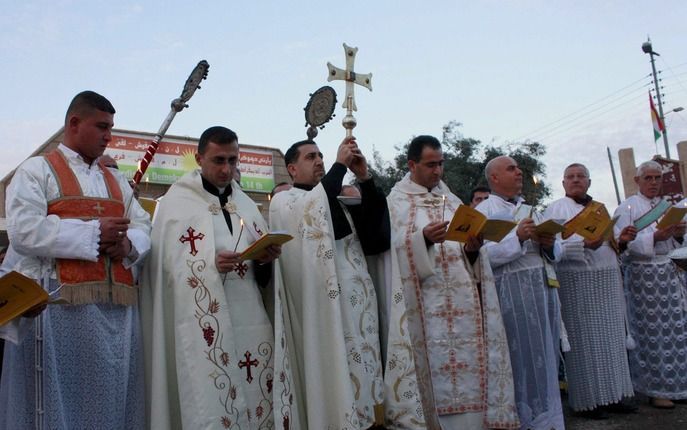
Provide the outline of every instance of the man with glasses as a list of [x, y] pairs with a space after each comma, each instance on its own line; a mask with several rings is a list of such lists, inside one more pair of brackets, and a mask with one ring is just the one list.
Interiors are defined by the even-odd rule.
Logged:
[[[687, 303], [685, 295], [685, 279], [668, 257], [669, 252], [684, 245], [685, 221], [675, 225], [660, 229], [653, 223], [637, 233], [636, 238], [630, 242], [622, 255], [630, 332], [636, 343], [636, 348], [629, 351], [629, 362], [634, 391], [650, 396], [653, 407], [664, 409], [675, 408], [673, 400], [687, 400]], [[640, 191], [619, 205], [615, 213], [619, 218], [615, 226], [615, 232], [617, 239], [625, 227], [631, 225], [661, 201], [662, 170], [661, 165], [654, 161], [646, 161], [639, 166], [634, 179]]]
[[[385, 381], [389, 400], [400, 392], [407, 393], [403, 403], [389, 414], [392, 418], [391, 428], [414, 428], [413, 423], [424, 420], [427, 428], [461, 429], [516, 428], [518, 423], [507, 340], [493, 278], [480, 238], [470, 237], [466, 244], [446, 240], [447, 226], [461, 202], [442, 181], [444, 159], [440, 142], [433, 136], [418, 136], [411, 141], [407, 153], [409, 173], [393, 187], [388, 197], [391, 226], [393, 268], [387, 366]], [[422, 410], [425, 416], [416, 416]]]
[[148, 395], [148, 428], [217, 428], [239, 426], [246, 429], [270, 428], [290, 419], [289, 405], [273, 404], [273, 391], [281, 393], [289, 376], [274, 368], [275, 354], [273, 331], [260, 291], [271, 279], [272, 261], [280, 255], [280, 247], [272, 245], [259, 260], [241, 261], [240, 253], [269, 229], [256, 205], [242, 190], [233, 178], [239, 155], [238, 137], [228, 128], [217, 126], [206, 130], [199, 139], [196, 161], [201, 168], [188, 173], [173, 184], [158, 206], [152, 234], [153, 248], [146, 270], [142, 315], [144, 328]]

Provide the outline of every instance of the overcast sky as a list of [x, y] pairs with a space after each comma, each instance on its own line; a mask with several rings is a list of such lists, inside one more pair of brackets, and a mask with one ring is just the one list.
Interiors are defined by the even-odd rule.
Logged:
[[[496, 145], [524, 139], [538, 140], [546, 146], [547, 181], [553, 185], [554, 197], [560, 197], [562, 168], [573, 161], [589, 165], [593, 181], [591, 195], [616, 207], [605, 146], [617, 157], [618, 148], [633, 147], [638, 163], [655, 154], [648, 104], [650, 62], [640, 47], [650, 34], [663, 80], [666, 110], [687, 105], [687, 1], [423, 1], [352, 1], [342, 2], [264, 1], [245, 2], [217, 1], [3, 1], [0, 22], [0, 75], [5, 99], [0, 104], [0, 176], [6, 175], [61, 126], [67, 104], [76, 93], [87, 88], [102, 93], [116, 105], [116, 128], [156, 132], [191, 70], [201, 58], [210, 62], [209, 78], [177, 117], [167, 133], [197, 137], [210, 125], [224, 125], [236, 130], [242, 143], [285, 148], [305, 136], [303, 109], [310, 93], [327, 83], [327, 60], [342, 68], [345, 64], [342, 42], [359, 48], [355, 68], [360, 73], [373, 72], [373, 91], [356, 89], [359, 145], [370, 155], [373, 145], [390, 161], [396, 146], [419, 134], [441, 135], [442, 126], [453, 119], [462, 123], [463, 135]], [[335, 118], [317, 138], [330, 164], [344, 132], [339, 120], [346, 114], [338, 104]], [[666, 115], [672, 155], [676, 155], [675, 143], [687, 139], [686, 111]], [[332, 83], [342, 101], [344, 83]]]

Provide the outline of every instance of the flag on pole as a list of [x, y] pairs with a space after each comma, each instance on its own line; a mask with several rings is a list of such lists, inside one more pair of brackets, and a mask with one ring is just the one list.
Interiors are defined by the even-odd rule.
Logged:
[[653, 125], [654, 137], [657, 141], [661, 136], [662, 132], [664, 132], [665, 128], [663, 122], [658, 113], [654, 105], [652, 96], [649, 91], [649, 100], [650, 104], [651, 116]]

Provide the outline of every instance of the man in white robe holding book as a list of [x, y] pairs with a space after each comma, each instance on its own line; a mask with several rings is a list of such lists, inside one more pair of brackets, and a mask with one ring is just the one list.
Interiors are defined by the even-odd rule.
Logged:
[[[388, 351], [385, 379], [389, 409], [387, 413], [390, 428], [411, 428], [485, 430], [519, 428], [508, 345], [493, 277], [486, 253], [479, 238], [470, 237], [465, 244], [446, 240], [447, 226], [454, 213], [462, 203], [441, 180], [444, 160], [440, 143], [435, 137], [422, 135], [413, 139], [408, 148], [408, 165], [410, 172], [394, 186], [388, 197], [392, 236], [392, 283]], [[395, 403], [395, 397], [404, 401]]]
[[[657, 408], [669, 409], [675, 407], [673, 400], [687, 400], [687, 298], [685, 292], [685, 277], [667, 256], [671, 251], [684, 245], [685, 221], [659, 229], [656, 221], [638, 232], [635, 239], [629, 243], [622, 257], [630, 333], [637, 345], [629, 353], [629, 363], [634, 390], [650, 397], [652, 405]], [[615, 211], [615, 216], [620, 216], [615, 227], [615, 233], [618, 237], [624, 228], [633, 224], [662, 201], [660, 194], [663, 175], [661, 165], [653, 160], [641, 164], [637, 169], [635, 179], [640, 191], [621, 203]]]
[[[238, 139], [234, 131], [217, 125], [206, 130], [200, 137], [196, 159], [200, 168], [185, 175], [172, 186], [158, 205], [152, 232], [153, 248], [147, 267], [142, 298], [146, 356], [148, 412], [148, 426], [155, 429], [200, 428], [233, 428], [252, 429], [273, 428], [298, 429], [288, 363], [284, 359], [283, 342], [274, 342], [273, 329], [260, 292], [272, 278], [272, 261], [280, 255], [280, 247], [273, 245], [258, 260], [242, 261], [240, 253], [267, 231], [267, 226], [255, 203], [244, 193], [233, 178], [239, 155]], [[274, 322], [281, 325], [281, 317], [278, 313]], [[278, 287], [279, 277], [276, 273], [275, 281]]]
[[521, 196], [523, 175], [515, 160], [507, 156], [500, 156], [488, 161], [485, 172], [492, 195], [475, 208], [490, 218], [509, 218], [520, 224], [498, 243], [486, 241], [485, 246], [494, 275], [509, 345], [514, 381], [516, 402], [522, 429], [547, 430], [563, 430], [564, 422], [558, 383], [559, 328], [560, 324], [559, 304], [552, 264], [560, 255], [560, 246], [552, 234], [540, 235], [536, 233], [536, 224], [542, 221], [542, 217], [526, 204]]
[[[560, 283], [559, 295], [561, 303], [561, 310], [570, 345], [570, 351], [565, 353], [565, 364], [568, 387], [568, 402], [571, 408], [582, 416], [594, 419], [608, 418], [607, 411], [634, 412], [638, 407], [622, 401], [623, 397], [630, 397], [634, 395], [630, 376], [626, 351], [625, 309], [622, 278], [616, 250], [612, 241], [612, 230], [609, 226], [609, 238], [600, 233], [598, 239], [586, 239], [577, 233], [561, 240], [562, 248], [561, 260], [556, 264], [557, 277]], [[584, 165], [575, 163], [568, 166], [564, 171], [562, 183], [566, 196], [551, 203], [544, 214], [546, 218], [570, 221], [591, 204], [596, 204], [587, 193], [591, 183], [588, 170]], [[619, 238], [621, 247], [634, 239], [636, 232], [633, 226], [626, 226]], [[605, 207], [596, 210], [602, 210], [610, 223]]]

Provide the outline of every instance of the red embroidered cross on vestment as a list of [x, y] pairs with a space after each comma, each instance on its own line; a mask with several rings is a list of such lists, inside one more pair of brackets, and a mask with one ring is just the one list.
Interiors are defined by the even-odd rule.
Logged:
[[194, 235], [195, 231], [191, 226], [187, 230], [188, 236], [182, 235], [179, 239], [180, 243], [190, 242], [190, 254], [194, 256], [196, 255], [198, 251], [195, 244], [195, 240], [201, 240], [204, 238], [204, 234], [199, 232], [197, 235]]
[[240, 361], [237, 367], [242, 368], [246, 367], [247, 375], [246, 379], [250, 384], [253, 379], [251, 371], [251, 366], [256, 367], [258, 366], [259, 362], [257, 359], [251, 360], [251, 353], [247, 350], [243, 356], [247, 359], [244, 361]]

